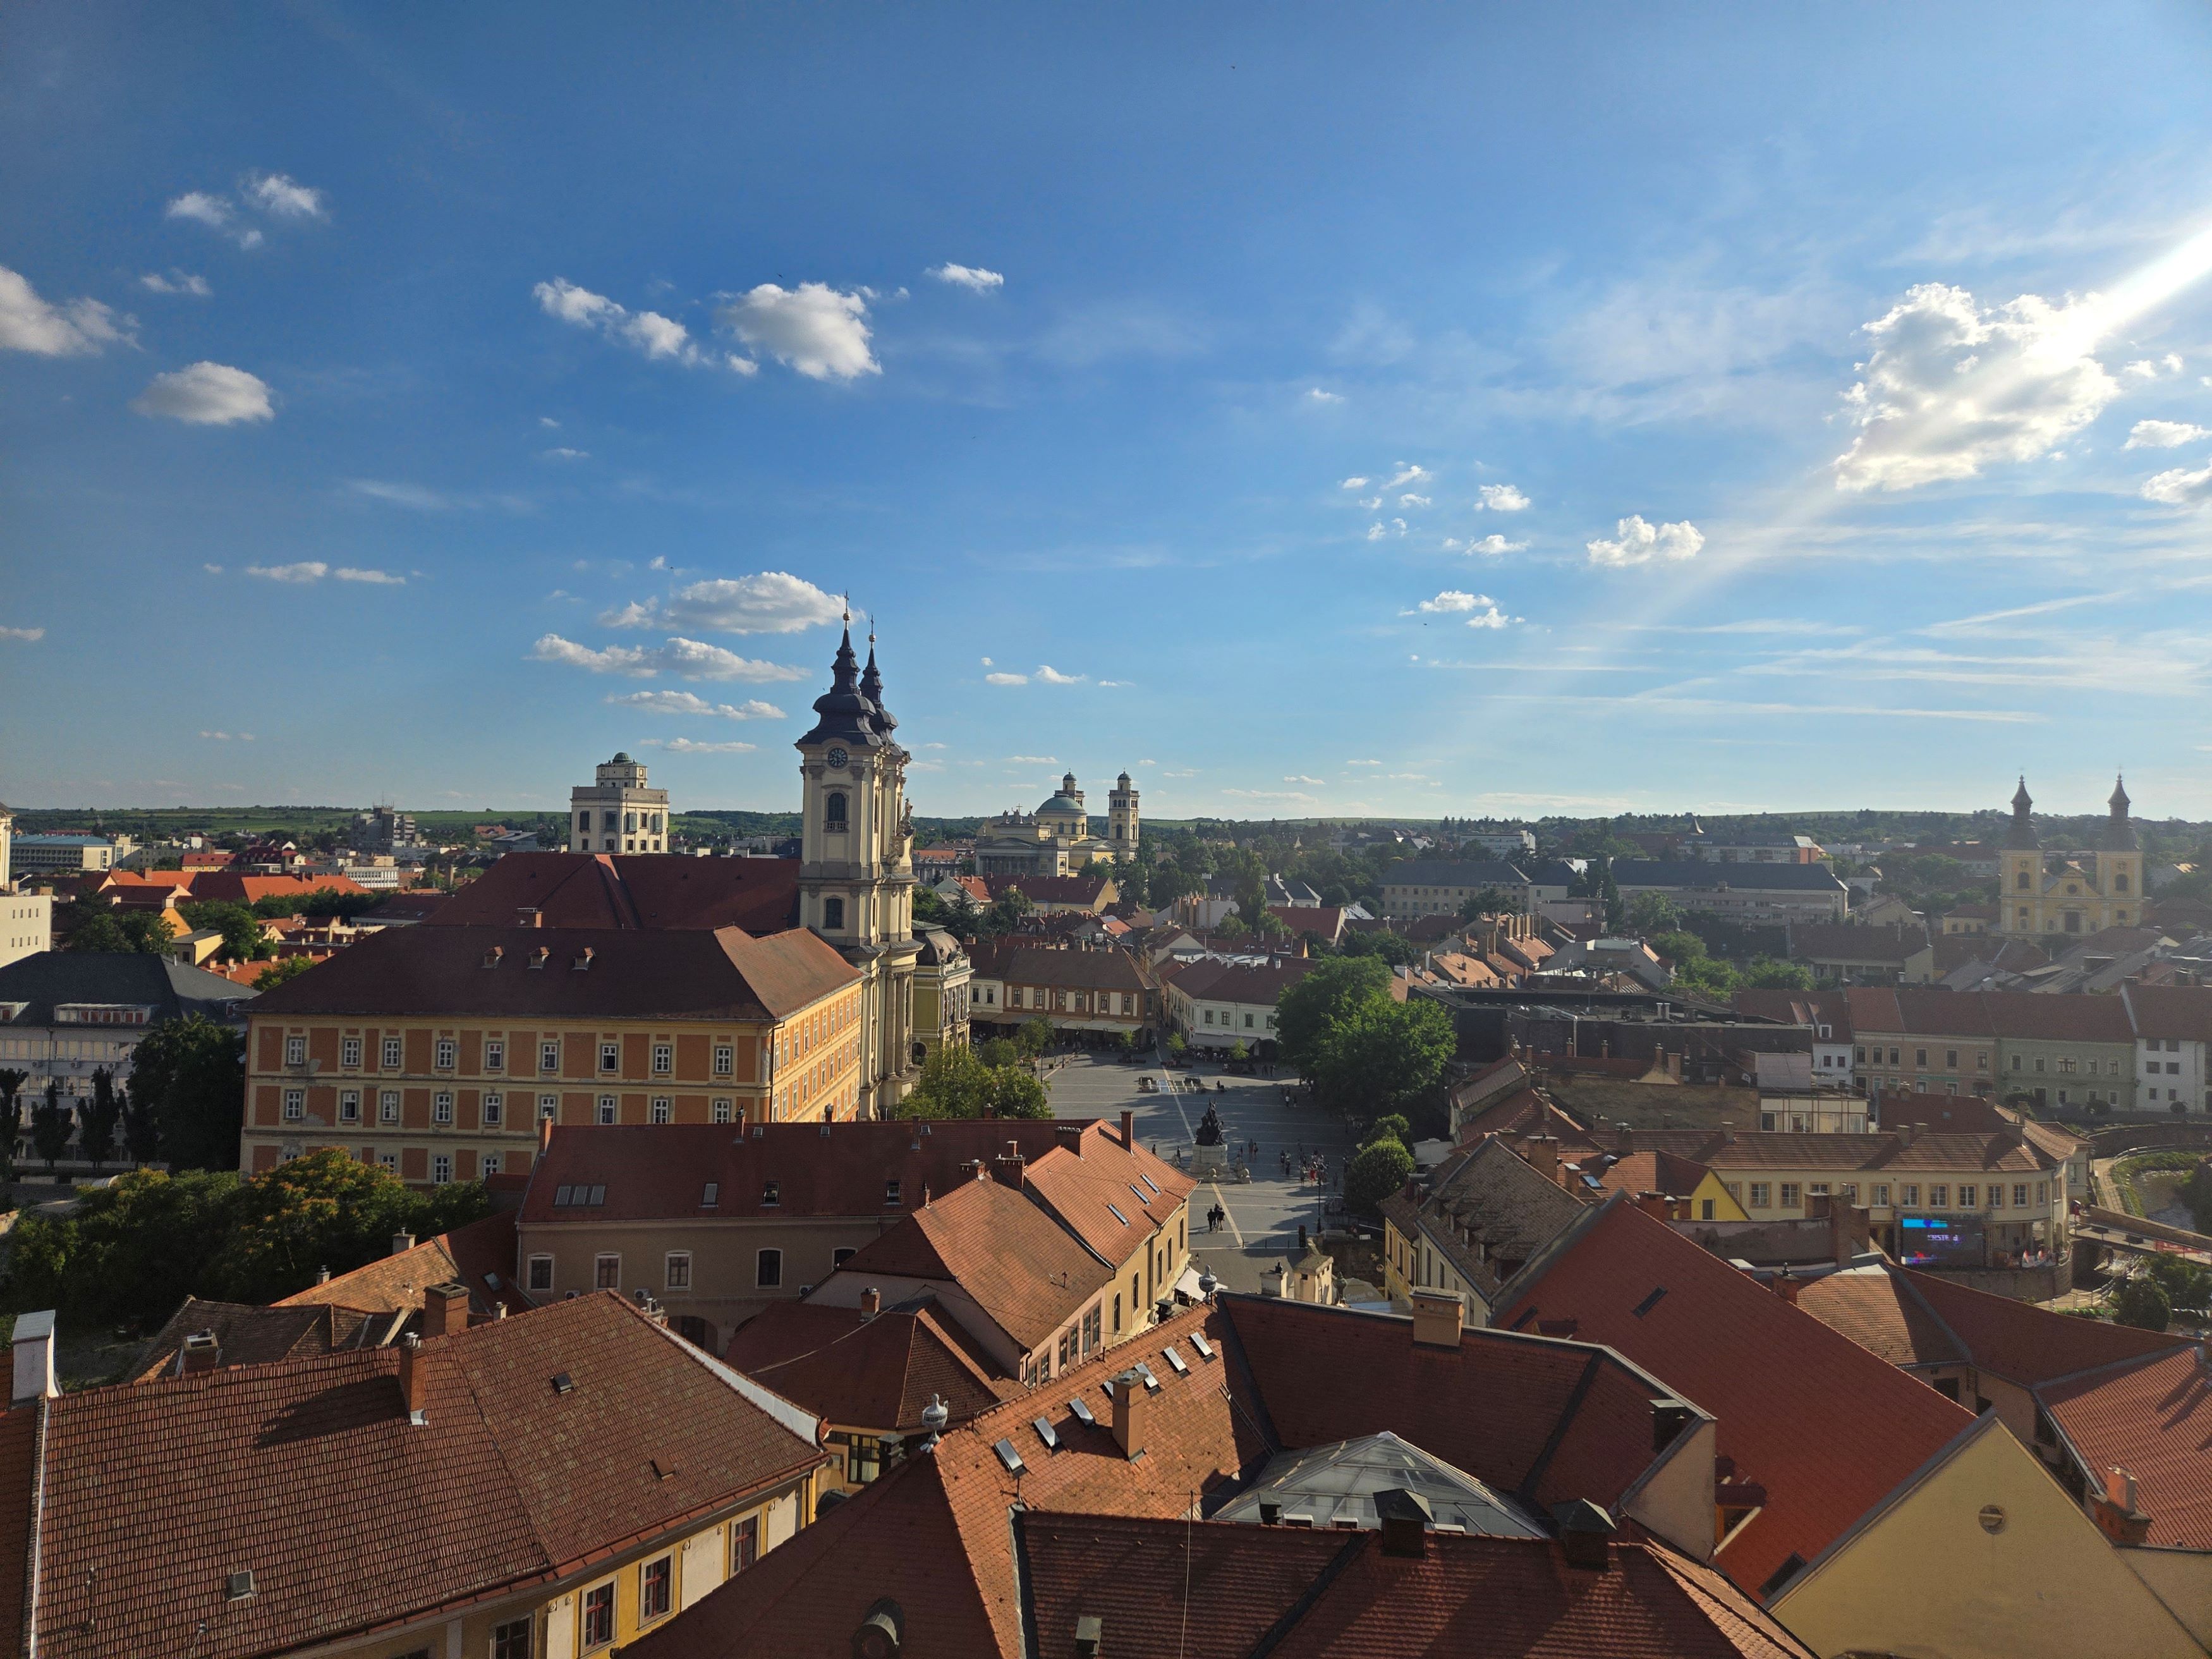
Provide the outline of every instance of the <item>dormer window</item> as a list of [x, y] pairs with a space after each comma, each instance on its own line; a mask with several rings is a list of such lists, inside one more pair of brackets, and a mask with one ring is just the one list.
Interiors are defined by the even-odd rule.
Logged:
[[895, 1177], [885, 1180], [884, 1203], [888, 1206], [896, 1206], [902, 1202], [902, 1181]]
[[494, 969], [499, 966], [503, 956], [503, 948], [495, 945], [486, 951], [483, 962], [483, 967], [489, 969]]
[[533, 969], [543, 969], [550, 957], [550, 947], [540, 946], [533, 953], [528, 966]]
[[763, 1207], [777, 1206], [780, 1203], [780, 1180], [769, 1177], [763, 1182], [761, 1202]]

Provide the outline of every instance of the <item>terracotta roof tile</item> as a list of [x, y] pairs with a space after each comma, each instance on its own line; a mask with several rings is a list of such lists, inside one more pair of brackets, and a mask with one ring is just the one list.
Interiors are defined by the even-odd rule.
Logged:
[[2138, 1480], [2138, 1508], [2150, 1516], [2148, 1546], [2212, 1551], [2212, 1382], [2192, 1346], [2164, 1357], [2047, 1384], [2037, 1390], [2037, 1398], [2082, 1463], [2093, 1489], [2112, 1467], [2124, 1468]]
[[1023, 1175], [1029, 1191], [1103, 1260], [1117, 1267], [1133, 1254], [1139, 1242], [1167, 1227], [1170, 1217], [1196, 1188], [1195, 1181], [1139, 1146], [1125, 1151], [1117, 1136], [1101, 1133], [1084, 1138], [1082, 1156], [1063, 1144], [1028, 1164]]
[[2112, 1363], [2171, 1352], [2190, 1340], [2177, 1334], [2157, 1333], [2069, 1316], [1926, 1273], [1899, 1268], [1890, 1270], [1961, 1343], [1975, 1365], [2028, 1388]]
[[487, 1316], [500, 1304], [516, 1313], [535, 1305], [516, 1285], [515, 1212], [501, 1212], [417, 1243], [410, 1249], [378, 1260], [300, 1291], [276, 1304], [282, 1309], [327, 1304], [365, 1311], [390, 1313], [421, 1310], [429, 1286], [459, 1281], [471, 1291], [471, 1312]]
[[995, 1374], [988, 1358], [929, 1297], [884, 1310], [870, 1318], [856, 1309], [809, 1303], [775, 1303], [744, 1325], [730, 1340], [727, 1362], [836, 1425], [908, 1433], [921, 1432], [923, 1410], [933, 1396], [945, 1401], [954, 1423], [962, 1423], [1021, 1391], [1018, 1380]]
[[1765, 1486], [1767, 1504], [1728, 1544], [1717, 1561], [1745, 1589], [1764, 1585], [1792, 1553], [1808, 1562], [1974, 1421], [1972, 1415], [1926, 1385], [1898, 1370], [1631, 1205], [1616, 1198], [1526, 1285], [1499, 1322], [1517, 1328], [1543, 1319], [1573, 1319], [1577, 1340], [1608, 1344], [1718, 1419], [1718, 1453], [1733, 1458], [1741, 1478]]
[[[580, 1565], [586, 1556], [798, 1474], [819, 1461], [815, 1445], [749, 1399], [739, 1380], [611, 1296], [591, 1296], [423, 1344], [427, 1421], [410, 1425], [398, 1379], [403, 1352], [386, 1347], [89, 1391], [47, 1402], [37, 1639], [82, 1659], [189, 1652], [215, 1659], [323, 1643]], [[252, 1571], [253, 1595], [228, 1601], [226, 1574]], [[565, 1394], [550, 1383], [556, 1370], [574, 1379]]]
[[1024, 1351], [1046, 1341], [1111, 1280], [1121, 1258], [1103, 1263], [1029, 1197], [995, 1179], [981, 1176], [940, 1194], [860, 1249], [837, 1270], [842, 1278], [865, 1280], [872, 1275], [898, 1276], [954, 1285]]
[[1808, 1280], [1798, 1293], [1798, 1308], [1893, 1365], [1904, 1369], [1966, 1362], [1968, 1358], [1962, 1345], [1895, 1274], [1877, 1267], [1840, 1272]]
[[210, 1332], [217, 1339], [220, 1364], [229, 1366], [263, 1364], [375, 1343], [392, 1329], [393, 1322], [356, 1310], [330, 1305], [264, 1307], [188, 1298], [143, 1351], [131, 1370], [130, 1380], [142, 1382], [173, 1374], [187, 1335]]
[[1019, 984], [1073, 988], [1090, 988], [1139, 992], [1147, 988], [1133, 957], [1116, 947], [1082, 949], [1003, 939], [988, 942], [978, 940], [969, 950], [973, 979], [1009, 981]]
[[536, 908], [547, 927], [707, 930], [732, 926], [760, 936], [797, 927], [798, 860], [781, 859], [698, 859], [666, 855], [604, 855], [544, 852], [507, 854], [424, 919], [436, 926], [513, 926], [520, 909]]

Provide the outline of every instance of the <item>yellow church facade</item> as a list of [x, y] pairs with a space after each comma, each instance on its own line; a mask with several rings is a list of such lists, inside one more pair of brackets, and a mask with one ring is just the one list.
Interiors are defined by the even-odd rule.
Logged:
[[2118, 782], [2108, 801], [2109, 816], [2094, 851], [2053, 857], [2043, 849], [2033, 821], [2032, 801], [2022, 779], [2012, 802], [2013, 816], [2000, 855], [2000, 885], [1996, 933], [2019, 938], [2083, 936], [2107, 928], [2140, 925], [2145, 896], [2142, 847], [2130, 816], [2130, 800]]

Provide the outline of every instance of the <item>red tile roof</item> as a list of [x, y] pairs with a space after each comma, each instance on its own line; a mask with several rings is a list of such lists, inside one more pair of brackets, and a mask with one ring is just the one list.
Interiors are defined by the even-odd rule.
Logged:
[[837, 1270], [840, 1277], [865, 1282], [876, 1276], [912, 1279], [954, 1285], [1024, 1352], [1046, 1342], [1112, 1280], [1121, 1258], [1103, 1263], [1026, 1195], [986, 1175], [944, 1191], [860, 1249]]
[[1035, 904], [1072, 905], [1094, 910], [1103, 906], [1105, 890], [1111, 878], [1075, 875], [1054, 877], [1028, 875], [1008, 875], [985, 878], [993, 897], [1017, 890]]
[[275, 1304], [281, 1309], [327, 1304], [372, 1312], [389, 1313], [421, 1310], [429, 1286], [459, 1282], [471, 1291], [471, 1313], [488, 1318], [499, 1305], [518, 1313], [536, 1305], [516, 1285], [516, 1212], [505, 1209], [299, 1291]]
[[[189, 1653], [213, 1659], [331, 1643], [580, 1569], [602, 1553], [796, 1476], [819, 1462], [811, 1418], [709, 1359], [611, 1295], [592, 1295], [422, 1345], [426, 1420], [410, 1424], [398, 1378], [404, 1351], [386, 1347], [87, 1391], [44, 1403], [44, 1503], [38, 1524], [37, 1642], [40, 1649], [90, 1659]], [[227, 1600], [227, 1574], [252, 1571], [252, 1596]], [[0, 1475], [14, 1439], [0, 1433]]]
[[[1601, 1188], [1608, 1192], [1621, 1192], [1632, 1196], [1645, 1193], [1657, 1193], [1677, 1198], [1687, 1198], [1711, 1172], [1707, 1166], [1668, 1151], [1632, 1152], [1611, 1160], [1597, 1176]], [[1584, 1162], [1581, 1167], [1589, 1171], [1591, 1164]]]
[[1610, 1345], [1717, 1418], [1717, 1451], [1733, 1459], [1740, 1478], [1765, 1486], [1766, 1504], [1729, 1543], [1717, 1559], [1739, 1585], [1755, 1592], [1794, 1554], [1808, 1562], [1891, 1494], [1975, 1419], [1960, 1406], [1883, 1361], [1628, 1203], [1613, 1199], [1524, 1285], [1498, 1322], [1518, 1328], [1545, 1320], [1573, 1320], [1577, 1340]]
[[1018, 1380], [1002, 1376], [932, 1297], [911, 1306], [885, 1309], [872, 1317], [855, 1309], [795, 1302], [773, 1304], [743, 1326], [729, 1341], [727, 1362], [835, 1425], [883, 1431], [921, 1432], [924, 1409], [934, 1397], [945, 1402], [953, 1424], [963, 1423], [1022, 1391]]
[[1140, 992], [1147, 988], [1133, 957], [1118, 947], [1066, 948], [1012, 939], [991, 941], [977, 941], [969, 947], [972, 979], [1004, 981], [1023, 985]]
[[1263, 966], [1204, 958], [1188, 963], [1176, 979], [1179, 992], [1195, 1000], [1239, 1003], [1273, 1007], [1285, 990], [1302, 981], [1318, 964], [1310, 958], [1287, 957], [1276, 959]]
[[1145, 1241], [1168, 1226], [1170, 1218], [1195, 1188], [1197, 1182], [1139, 1146], [1124, 1151], [1117, 1136], [1100, 1133], [1085, 1138], [1080, 1156], [1070, 1146], [1059, 1146], [1028, 1164], [1024, 1178], [1029, 1192], [1103, 1261], [1118, 1267]]
[[[497, 1018], [653, 1018], [755, 1022], [783, 1018], [858, 981], [858, 973], [832, 947], [805, 930], [757, 939], [732, 926], [712, 932], [428, 926], [383, 929], [337, 953], [310, 971], [262, 995], [252, 1008], [256, 1015], [321, 1014], [432, 1016], [469, 1014]], [[575, 969], [589, 952], [589, 968]]]
[[2192, 1345], [2162, 1358], [2106, 1370], [2044, 1385], [2036, 1396], [2082, 1465], [2093, 1491], [2102, 1484], [2106, 1470], [2119, 1467], [2137, 1477], [2139, 1510], [2150, 1516], [2148, 1546], [2212, 1551], [2212, 1382]]
[[319, 875], [308, 877], [240, 875], [226, 870], [195, 872], [191, 885], [191, 896], [196, 901], [223, 900], [252, 905], [272, 897], [303, 898], [319, 891], [358, 895], [368, 891], [350, 878], [341, 875]]
[[539, 852], [507, 854], [454, 894], [451, 902], [428, 920], [441, 926], [511, 926], [520, 908], [538, 908], [544, 926], [555, 927], [711, 930], [734, 926], [756, 935], [780, 933], [798, 926], [798, 860], [684, 857], [674, 855], [621, 855]]
[[1807, 1280], [1798, 1293], [1798, 1308], [1894, 1366], [1908, 1369], [1967, 1363], [1968, 1357], [1961, 1343], [1911, 1291], [1901, 1274], [1876, 1267], [1839, 1272]]
[[[887, 1226], [921, 1205], [926, 1194], [950, 1192], [1014, 1141], [1027, 1161], [1041, 1160], [1057, 1146], [1081, 1146], [1084, 1158], [1129, 1160], [1164, 1185], [1173, 1170], [1140, 1146], [1132, 1154], [1121, 1149], [1119, 1126], [1080, 1120], [903, 1120], [876, 1122], [582, 1126], [556, 1127], [533, 1169], [520, 1218], [526, 1224], [713, 1218], [743, 1220], [791, 1217], [878, 1218]], [[585, 1212], [554, 1205], [559, 1187], [586, 1182], [605, 1188], [604, 1202]], [[702, 1207], [708, 1182], [718, 1188], [713, 1208]], [[887, 1202], [887, 1182], [900, 1182], [897, 1202]], [[775, 1203], [765, 1202], [769, 1181], [776, 1182]]]
[[204, 1332], [215, 1334], [219, 1345], [219, 1364], [226, 1365], [257, 1364], [377, 1344], [397, 1333], [392, 1318], [333, 1305], [266, 1307], [188, 1298], [135, 1360], [126, 1380], [141, 1382], [173, 1374], [179, 1353], [188, 1335]]
[[1925, 1273], [1899, 1268], [1891, 1270], [1960, 1343], [1975, 1365], [2023, 1386], [2033, 1386], [2109, 1364], [2169, 1352], [2189, 1342], [2187, 1338], [2073, 1317]]

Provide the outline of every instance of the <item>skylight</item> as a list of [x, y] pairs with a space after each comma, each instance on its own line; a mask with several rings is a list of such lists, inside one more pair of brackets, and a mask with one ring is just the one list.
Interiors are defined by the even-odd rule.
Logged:
[[1156, 1195], [1160, 1195], [1161, 1190], [1149, 1176], [1140, 1171], [1139, 1178]]
[[1138, 1198], [1139, 1202], [1148, 1206], [1151, 1201], [1150, 1198], [1139, 1188], [1133, 1183], [1130, 1183], [1130, 1190]]
[[1158, 1390], [1162, 1385], [1146, 1364], [1139, 1361], [1133, 1368], [1141, 1376], [1148, 1392]]
[[1067, 1403], [1071, 1412], [1079, 1420], [1088, 1425], [1095, 1426], [1097, 1419], [1086, 1401], [1079, 1396], [1070, 1400]]
[[703, 1186], [701, 1207], [717, 1207], [719, 1200], [719, 1183], [715, 1182], [706, 1182]]
[[1194, 1332], [1191, 1336], [1193, 1345], [1204, 1358], [1210, 1360], [1214, 1357], [1214, 1351], [1208, 1339], [1203, 1333]]
[[1007, 1471], [1018, 1476], [1026, 1472], [1026, 1465], [1009, 1438], [1001, 1438], [994, 1444], [994, 1451]]
[[1112, 1203], [1109, 1201], [1107, 1206], [1110, 1212], [1119, 1222], [1126, 1227], [1130, 1224], [1126, 1216]]
[[1666, 1287], [1661, 1286], [1655, 1289], [1632, 1310], [1633, 1316], [1641, 1318], [1649, 1313], [1668, 1292]]
[[1188, 1375], [1189, 1367], [1174, 1346], [1170, 1345], [1164, 1348], [1163, 1356], [1179, 1376]]
[[1050, 1421], [1041, 1416], [1032, 1420], [1032, 1426], [1039, 1439], [1049, 1450], [1056, 1451], [1060, 1447], [1059, 1437]]

